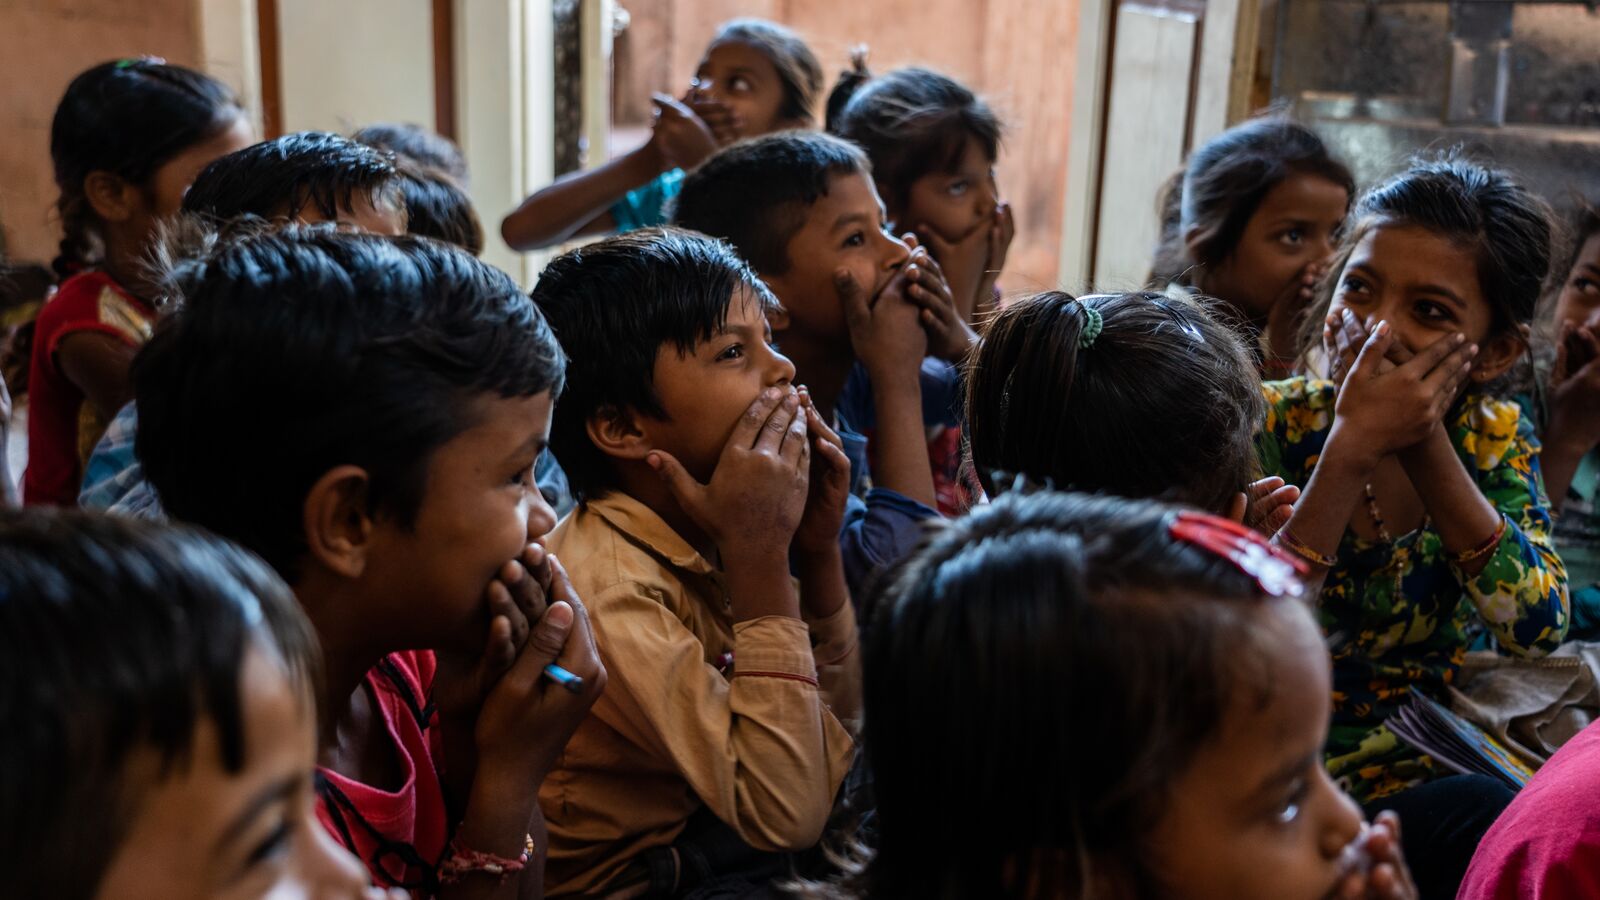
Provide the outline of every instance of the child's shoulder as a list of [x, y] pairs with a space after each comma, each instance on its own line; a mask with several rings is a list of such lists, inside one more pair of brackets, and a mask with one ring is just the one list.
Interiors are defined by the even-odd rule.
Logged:
[[77, 274], [67, 279], [40, 309], [35, 331], [47, 344], [55, 332], [66, 332], [83, 328], [108, 331], [136, 343], [149, 337], [154, 311], [103, 272], [89, 271]]
[[1281, 380], [1263, 382], [1263, 393], [1269, 405], [1275, 407], [1284, 407], [1292, 405], [1302, 405], [1318, 409], [1332, 409], [1337, 395], [1337, 387], [1332, 381], [1303, 375]]
[[579, 593], [591, 610], [630, 597], [645, 597], [658, 603], [693, 590], [691, 585], [713, 574], [715, 569], [657, 515], [642, 503], [617, 491], [581, 504], [562, 520], [546, 540], [547, 548], [561, 560]]
[[1263, 426], [1263, 433], [1277, 436], [1291, 444], [1297, 444], [1312, 436], [1331, 429], [1338, 388], [1331, 382], [1305, 376], [1298, 376], [1290, 379], [1265, 382], [1262, 387], [1267, 406], [1266, 416]]
[[1478, 470], [1492, 469], [1516, 451], [1525, 452], [1529, 449], [1537, 449], [1538, 443], [1532, 418], [1525, 413], [1521, 405], [1513, 399], [1502, 399], [1484, 395], [1473, 395], [1465, 400], [1458, 415], [1456, 432], [1460, 435], [1462, 453], [1475, 460]]

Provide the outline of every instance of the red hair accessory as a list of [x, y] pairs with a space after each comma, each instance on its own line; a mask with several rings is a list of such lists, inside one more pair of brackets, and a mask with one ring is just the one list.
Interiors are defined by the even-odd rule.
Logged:
[[1230, 520], [1207, 514], [1185, 510], [1177, 513], [1169, 526], [1168, 532], [1174, 539], [1197, 546], [1229, 561], [1240, 570], [1254, 579], [1263, 592], [1271, 596], [1299, 596], [1302, 592], [1301, 577], [1309, 571], [1303, 562], [1273, 546], [1253, 530]]

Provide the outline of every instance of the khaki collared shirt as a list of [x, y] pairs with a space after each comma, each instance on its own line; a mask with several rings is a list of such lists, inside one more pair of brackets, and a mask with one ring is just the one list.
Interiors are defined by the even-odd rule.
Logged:
[[860, 705], [860, 674], [855, 617], [849, 602], [828, 619], [809, 621], [773, 615], [733, 624], [723, 575], [644, 504], [616, 492], [573, 511], [552, 533], [547, 545], [561, 559], [588, 609], [608, 678], [606, 689], [543, 785], [539, 799], [550, 831], [545, 891], [552, 896], [594, 892], [611, 882], [637, 853], [674, 842], [691, 815], [706, 806], [751, 845], [768, 851], [810, 847], [818, 840], [852, 758], [854, 745], [841, 720], [854, 722]]

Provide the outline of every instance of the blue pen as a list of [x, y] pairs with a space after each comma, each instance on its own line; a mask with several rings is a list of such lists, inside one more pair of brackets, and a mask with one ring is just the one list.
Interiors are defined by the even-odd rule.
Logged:
[[572, 693], [580, 693], [584, 687], [584, 679], [553, 663], [546, 666], [543, 671], [546, 676]]

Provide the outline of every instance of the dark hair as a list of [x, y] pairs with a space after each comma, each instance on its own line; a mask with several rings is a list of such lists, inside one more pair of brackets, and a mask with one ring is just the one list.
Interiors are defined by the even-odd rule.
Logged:
[[997, 157], [1003, 126], [986, 102], [959, 82], [940, 73], [919, 67], [903, 68], [874, 79], [865, 67], [864, 57], [856, 55], [852, 70], [843, 73], [830, 96], [827, 131], [861, 146], [870, 159], [877, 187], [892, 216], [906, 209], [912, 185], [925, 174], [956, 171], [968, 138], [975, 138], [991, 161]]
[[55, 110], [51, 128], [51, 156], [59, 195], [56, 206], [64, 234], [53, 268], [62, 278], [98, 261], [97, 219], [84, 193], [84, 181], [93, 171], [106, 171], [133, 185], [144, 185], [161, 166], [190, 147], [222, 133], [243, 111], [238, 99], [226, 85], [199, 72], [149, 57], [105, 62], [82, 72], [71, 82]]
[[1600, 200], [1592, 200], [1585, 198], [1579, 198], [1575, 208], [1571, 213], [1567, 231], [1567, 238], [1570, 243], [1561, 268], [1554, 273], [1558, 283], [1568, 277], [1576, 264], [1586, 242], [1592, 237], [1600, 233]]
[[781, 83], [784, 99], [779, 111], [779, 119], [793, 122], [814, 120], [817, 98], [822, 90], [823, 80], [821, 66], [809, 46], [794, 32], [780, 25], [760, 19], [740, 18], [724, 23], [710, 42], [708, 49], [722, 43], [741, 43], [759, 51], [772, 63]]
[[1302, 350], [1308, 352], [1321, 346], [1322, 327], [1340, 275], [1356, 247], [1375, 227], [1407, 225], [1419, 227], [1473, 250], [1477, 258], [1477, 276], [1484, 297], [1492, 309], [1491, 335], [1505, 334], [1531, 322], [1551, 269], [1554, 232], [1550, 208], [1505, 171], [1485, 167], [1452, 151], [1438, 157], [1414, 159], [1407, 170], [1368, 190], [1358, 201], [1324, 286], [1305, 316], [1301, 334]]
[[[1216, 136], [1191, 153], [1182, 171], [1167, 182], [1159, 202], [1163, 225], [1152, 278], [1160, 282], [1190, 282], [1189, 271], [1196, 266], [1214, 266], [1226, 260], [1236, 249], [1249, 222], [1269, 192], [1293, 175], [1312, 175], [1343, 187], [1348, 195], [1354, 197], [1355, 183], [1347, 167], [1332, 157], [1322, 139], [1309, 128], [1277, 113], [1242, 123]], [[1187, 236], [1192, 229], [1199, 232], [1195, 248], [1190, 248]]]
[[483, 228], [467, 193], [454, 178], [438, 170], [403, 162], [399, 169], [398, 186], [408, 217], [407, 233], [440, 240], [463, 248], [475, 256], [481, 255], [484, 245]]
[[304, 549], [302, 510], [307, 491], [320, 476], [341, 463], [360, 466], [371, 476], [367, 507], [409, 528], [424, 498], [432, 452], [474, 424], [477, 397], [523, 397], [561, 390], [565, 360], [545, 320], [509, 276], [454, 247], [423, 239], [378, 237], [323, 225], [293, 226], [227, 240], [178, 276], [180, 309], [162, 323], [134, 361], [133, 376], [140, 420], [134, 447], [148, 479], [171, 516], [205, 526], [258, 552], [291, 580]]
[[126, 782], [129, 757], [144, 747], [159, 754], [162, 776], [191, 764], [195, 731], [202, 718], [214, 722], [219, 734], [222, 766], [237, 774], [246, 762], [239, 670], [249, 646], [258, 642], [279, 658], [311, 710], [315, 702], [319, 663], [315, 637], [285, 584], [257, 558], [201, 531], [72, 512], [32, 510], [0, 514], [0, 719], [7, 723], [6, 740], [0, 743], [0, 864], [16, 897], [92, 898], [139, 804], [142, 785]]
[[[995, 472], [1019, 475], [1060, 488], [1183, 502], [1215, 513], [1224, 510], [1260, 471], [1253, 436], [1265, 412], [1260, 380], [1251, 356], [1235, 332], [1210, 313], [1202, 301], [1147, 292], [1077, 298], [1057, 291], [1014, 300], [995, 314], [966, 370], [966, 435], [977, 474], [989, 494], [997, 493]], [[1089, 308], [1100, 314], [1102, 329], [1088, 347], [1081, 347]]]
[[404, 206], [395, 164], [391, 155], [327, 131], [288, 134], [224, 156], [210, 163], [197, 177], [184, 198], [182, 210], [220, 224], [246, 216], [295, 218], [307, 205], [316, 208], [327, 220], [336, 218], [341, 208], [349, 209], [356, 197], [364, 197], [375, 206]]
[[829, 191], [829, 182], [834, 176], [868, 172], [870, 167], [863, 153], [851, 144], [820, 133], [786, 132], [739, 142], [717, 153], [685, 177], [671, 214], [673, 224], [729, 241], [756, 271], [764, 275], [781, 275], [789, 270], [788, 243], [805, 222], [806, 210]]
[[380, 123], [364, 127], [350, 135], [353, 140], [409, 160], [423, 167], [437, 170], [453, 178], [461, 185], [468, 184], [468, 171], [466, 162], [461, 150], [453, 141], [431, 130], [410, 123]]
[[[1169, 802], [1171, 789], [1240, 698], [1269, 702], [1272, 686], [1255, 670], [1265, 639], [1254, 616], [1270, 602], [1257, 582], [1221, 556], [1170, 536], [1176, 509], [1156, 502], [1043, 492], [1007, 495], [933, 531], [917, 551], [886, 574], [870, 598], [862, 639], [864, 751], [876, 804], [876, 845], [861, 874], [863, 896], [949, 898], [1050, 896], [1084, 898], [1104, 875], [1133, 884], [1135, 897], [1155, 895], [1156, 879], [1143, 844]], [[1026, 887], [1034, 877], [1048, 889], [1030, 895]]]
[[744, 288], [767, 310], [777, 305], [769, 290], [725, 244], [676, 228], [648, 228], [609, 238], [560, 255], [544, 269], [531, 295], [569, 356], [568, 390], [554, 411], [550, 447], [568, 477], [574, 496], [581, 502], [597, 498], [616, 486], [613, 465], [588, 437], [587, 424], [594, 416], [629, 410], [660, 419], [666, 415], [652, 383], [657, 354], [671, 350], [686, 355], [722, 328], [736, 289]]

